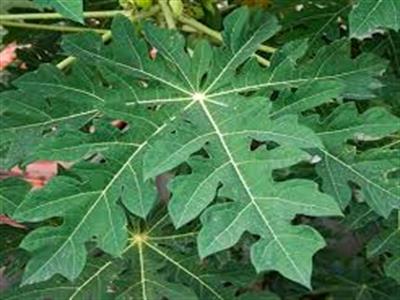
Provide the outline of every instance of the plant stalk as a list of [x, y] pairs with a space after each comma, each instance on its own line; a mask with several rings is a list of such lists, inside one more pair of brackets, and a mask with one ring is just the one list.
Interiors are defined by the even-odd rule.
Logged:
[[84, 27], [64, 26], [48, 25], [40, 24], [28, 23], [20, 22], [6, 21], [0, 20], [0, 25], [11, 27], [23, 28], [37, 30], [59, 31], [60, 32], [73, 32], [92, 31], [103, 34], [107, 32], [109, 30], [100, 29], [96, 29]]
[[167, 2], [167, 0], [159, 0], [159, 4], [163, 13], [165, 19], [168, 27], [170, 29], [176, 29], [176, 26], [174, 18], [170, 8]]
[[[65, 69], [68, 66], [76, 60], [76, 58], [72, 56], [70, 56], [68, 57], [57, 64], [56, 66], [61, 70]], [[109, 41], [111, 39], [112, 35], [110, 30], [107, 31], [107, 32], [102, 35], [102, 41], [105, 42]]]
[[[26, 13], [24, 14], [1, 14], [0, 16], [0, 20], [19, 20], [24, 19], [22, 20], [49, 19], [64, 19], [65, 17], [58, 13]], [[84, 18], [108, 18], [113, 17], [119, 14], [127, 14], [127, 11], [121, 10], [111, 10], [109, 11], [100, 11], [84, 12], [83, 14]]]
[[[222, 42], [222, 37], [221, 33], [212, 29], [192, 18], [190, 18], [182, 15], [178, 17], [178, 20], [182, 23], [187, 25], [195, 29], [208, 35], [221, 42]], [[273, 47], [265, 45], [260, 45], [258, 49], [259, 50], [268, 53], [274, 53], [277, 49]]]
[[[179, 16], [178, 19], [180, 22], [196, 30], [197, 31], [202, 32], [210, 36], [216, 40], [221, 43], [223, 40], [221, 33], [210, 28], [201, 23], [194, 19], [183, 16]], [[259, 63], [265, 66], [269, 66], [270, 62], [262, 56], [255, 54], [255, 57]], [[258, 50], [263, 51], [269, 53], [276, 51], [276, 49], [272, 47], [264, 45], [260, 45]]]
[[187, 25], [200, 32], [204, 33], [217, 40], [221, 42], [222, 42], [222, 37], [220, 33], [219, 32], [212, 29], [192, 18], [187, 17], [183, 15], [177, 17], [180, 22]]

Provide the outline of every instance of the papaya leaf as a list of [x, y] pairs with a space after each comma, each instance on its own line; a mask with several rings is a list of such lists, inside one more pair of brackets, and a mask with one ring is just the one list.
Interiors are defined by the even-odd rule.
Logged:
[[[144, 300], [153, 299], [184, 299], [205, 300], [216, 299], [220, 300], [237, 299], [258, 299], [249, 297], [255, 293], [243, 292], [254, 282], [255, 274], [246, 264], [233, 265], [229, 259], [222, 262], [217, 260], [201, 261], [192, 246], [198, 233], [196, 226], [192, 226], [175, 232], [171, 225], [167, 214], [157, 214], [145, 222], [141, 222], [137, 219], [134, 220], [134, 227], [130, 233], [129, 241], [123, 250], [120, 258], [115, 258], [93, 251], [79, 279], [70, 282], [59, 275], [45, 282], [22, 287], [17, 290], [11, 290], [2, 295], [2, 299], [12, 300], [22, 296], [27, 299], [58, 298], [73, 300], [80, 299], [127, 299], [131, 298]], [[265, 299], [279, 299], [274, 294], [265, 292], [261, 294], [270, 297]]]
[[340, 106], [321, 122], [311, 115], [306, 122], [315, 130], [326, 146], [326, 150], [318, 152], [323, 162], [317, 165], [317, 171], [323, 179], [323, 189], [334, 197], [343, 209], [349, 202], [353, 193], [350, 182], [357, 184], [361, 189], [364, 201], [377, 213], [387, 217], [392, 210], [400, 208], [400, 196], [398, 175], [390, 178], [389, 174], [400, 168], [398, 157], [398, 151], [384, 151], [372, 149], [359, 155], [355, 154], [355, 147], [347, 143], [351, 141], [372, 141], [381, 139], [386, 136], [400, 130], [400, 120], [384, 109], [378, 107], [369, 109], [360, 115], [357, 110], [353, 102]]
[[53, 8], [58, 12], [67, 18], [77, 22], [84, 23], [83, 18], [83, 0], [34, 0], [35, 4], [45, 8], [49, 7]]
[[19, 89], [15, 91], [9, 91], [2, 93], [0, 100], [2, 115], [0, 121], [0, 166], [8, 168], [20, 163], [28, 155], [32, 152], [40, 139], [53, 134], [67, 126], [76, 129], [82, 127], [93, 119], [104, 100], [106, 90], [100, 88], [101, 82], [95, 79], [93, 72], [81, 65], [75, 66], [71, 72], [70, 76], [66, 76], [54, 66], [44, 64], [36, 71], [22, 76], [12, 83]]
[[400, 3], [395, 0], [358, 0], [354, 6], [349, 16], [350, 30], [350, 36], [362, 39], [370, 36], [374, 33], [381, 29], [392, 29], [396, 31], [400, 30]]
[[[60, 150], [58, 142], [54, 142], [52, 159], [59, 159], [63, 158], [73, 160], [86, 154], [90, 155], [92, 147], [97, 147], [97, 153], [101, 153], [107, 161], [103, 164], [77, 164], [74, 168], [75, 176], [57, 176], [42, 190], [32, 192], [17, 208], [14, 214], [14, 218], [20, 221], [38, 222], [53, 217], [61, 217], [65, 220], [62, 225], [55, 227], [43, 227], [29, 234], [23, 242], [21, 247], [37, 254], [28, 264], [25, 272], [24, 283], [31, 283], [48, 279], [55, 273], [62, 274], [71, 280], [77, 277], [84, 268], [86, 257], [85, 242], [90, 241], [94, 237], [100, 248], [113, 255], [118, 256], [124, 248], [127, 238], [126, 221], [123, 206], [138, 216], [145, 217], [156, 200], [156, 189], [150, 182], [144, 183], [142, 179], [142, 166], [140, 158], [143, 154], [143, 148], [151, 137], [160, 129], [154, 119], [150, 121], [146, 118], [147, 111], [143, 110], [132, 114], [130, 119], [126, 116], [128, 122], [135, 119], [135, 125], [142, 130], [124, 135], [114, 128], [109, 128], [108, 131], [97, 126], [98, 130], [93, 137], [88, 134], [84, 137], [78, 135], [79, 140], [69, 137], [67, 132], [59, 138], [66, 141]], [[121, 196], [123, 205], [118, 201]], [[39, 149], [38, 155], [43, 154]], [[126, 115], [130, 114], [125, 110]]]

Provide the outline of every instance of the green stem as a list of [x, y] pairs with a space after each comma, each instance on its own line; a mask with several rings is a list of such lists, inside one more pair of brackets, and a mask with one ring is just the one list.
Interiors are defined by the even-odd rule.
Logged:
[[[131, 16], [131, 21], [136, 21], [147, 18], [153, 16], [159, 12], [160, 10], [160, 9], [159, 5], [154, 5], [149, 9], [136, 14]], [[124, 14], [130, 16], [131, 11], [128, 12]]]
[[268, 67], [269, 65], [270, 67], [270, 61], [259, 55], [255, 54], [254, 55], [254, 56], [260, 64], [261, 64]]
[[165, 19], [168, 27], [170, 29], [176, 29], [176, 25], [174, 19], [174, 18], [167, 2], [167, 0], [159, 0], [159, 3]]
[[70, 56], [66, 58], [60, 62], [56, 65], [58, 69], [62, 70], [64, 69], [71, 64], [76, 60], [76, 58], [72, 56]]
[[[76, 60], [76, 58], [72, 56], [70, 56], [68, 57], [57, 64], [56, 66], [61, 70], [65, 69], [68, 66]], [[102, 41], [105, 42], [109, 41], [110, 40], [112, 36], [111, 31], [107, 30], [102, 36]]]
[[188, 25], [196, 30], [206, 34], [219, 41], [222, 42], [222, 38], [221, 34], [217, 31], [211, 29], [203, 24], [192, 18], [190, 18], [182, 15], [178, 17], [178, 20], [182, 23]]
[[[178, 17], [178, 20], [182, 23], [187, 25], [195, 29], [208, 35], [221, 42], [222, 42], [222, 37], [221, 33], [210, 28], [201, 23], [194, 19], [182, 15]], [[268, 53], [272, 53], [276, 51], [277, 49], [270, 46], [264, 45], [260, 45], [258, 49], [259, 50]]]
[[[27, 20], [32, 19], [30, 20], [37, 19], [62, 19], [66, 18], [62, 15], [58, 13], [28, 13], [24, 14], [1, 14], [0, 16], [0, 20], [18, 20], [23, 19]], [[84, 12], [83, 14], [84, 18], [108, 18], [113, 17], [119, 14], [127, 14], [127, 11], [121, 10], [112, 10], [110, 11], [100, 11]]]
[[273, 47], [267, 45], [261, 44], [258, 49], [258, 50], [268, 53], [273, 53], [277, 51], [277, 49]]
[[[201, 23], [194, 19], [186, 17], [182, 15], [178, 17], [178, 20], [182, 23], [200, 32], [202, 32], [210, 36], [215, 39], [219, 42], [222, 42], [223, 40], [221, 33], [210, 28]], [[265, 66], [269, 66], [270, 62], [262, 56], [255, 54], [255, 57], [259, 63]], [[269, 46], [264, 45], [260, 45], [258, 50], [270, 53], [271, 52], [276, 51], [276, 49]]]
[[64, 26], [46, 25], [42, 24], [26, 23], [20, 22], [6, 21], [0, 20], [0, 25], [1, 25], [9, 27], [14, 27], [30, 29], [37, 30], [47, 30], [51, 31], [68, 32], [77, 32], [88, 31], [92, 31], [103, 34], [107, 32], [108, 30], [99, 29], [95, 29], [83, 27]]
[[397, 140], [393, 142], [388, 144], [381, 147], [381, 149], [384, 149], [389, 148], [400, 143], [400, 140]]

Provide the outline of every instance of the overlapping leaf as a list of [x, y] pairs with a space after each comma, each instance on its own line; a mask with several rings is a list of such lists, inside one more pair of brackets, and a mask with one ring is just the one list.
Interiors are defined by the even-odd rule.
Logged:
[[350, 37], [363, 38], [368, 37], [380, 29], [392, 29], [396, 31], [400, 29], [400, 2], [396, 0], [358, 0], [349, 16], [350, 30]]
[[34, 2], [38, 5], [42, 7], [51, 7], [57, 10], [59, 13], [68, 18], [78, 22], [83, 23], [83, 0], [34, 0]]
[[[223, 299], [259, 299], [257, 298], [247, 298], [254, 295], [243, 291], [254, 282], [254, 273], [244, 265], [236, 266], [230, 265], [228, 260], [224, 263], [213, 261], [201, 262], [192, 246], [197, 232], [196, 228], [190, 228], [176, 232], [169, 224], [168, 217], [165, 215], [160, 218], [153, 218], [136, 232], [132, 233], [129, 243], [124, 249], [120, 258], [114, 258], [104, 255], [94, 258], [90, 258], [84, 270], [79, 278], [73, 282], [69, 282], [61, 277], [57, 277], [46, 282], [23, 287], [16, 291], [11, 290], [2, 295], [2, 299], [12, 300], [23, 297], [27, 299], [50, 298], [75, 300], [80, 299], [166, 299], [194, 299], [198, 300]], [[266, 297], [260, 299], [278, 299], [275, 295], [266, 292], [259, 295]], [[239, 289], [243, 289], [238, 296]]]
[[268, 69], [260, 68], [253, 60], [245, 65], [242, 72], [210, 95], [211, 98], [220, 96], [266, 89], [277, 89], [277, 88], [298, 86], [303, 84], [334, 82], [344, 85], [344, 90], [340, 95], [353, 99], [363, 99], [372, 98], [374, 95], [372, 90], [382, 85], [376, 77], [382, 74], [386, 68], [387, 64], [384, 60], [374, 55], [365, 53], [351, 60], [349, 43], [345, 40], [338, 40], [328, 46], [322, 47], [312, 59], [308, 59], [303, 65], [296, 63], [299, 59], [303, 58], [307, 49], [307, 41], [299, 40], [284, 45], [280, 51], [273, 55], [271, 65]]
[[[388, 216], [393, 208], [399, 207], [400, 203], [399, 193], [396, 189], [398, 182], [395, 177], [389, 179], [389, 172], [398, 169], [397, 151], [372, 151], [359, 155], [355, 155], [354, 148], [349, 145], [349, 141], [361, 142], [378, 140], [400, 130], [400, 120], [383, 108], [372, 108], [360, 115], [352, 102], [340, 106], [328, 117], [324, 120], [318, 120], [318, 115], [308, 116], [304, 122], [314, 129], [322, 140], [326, 148], [319, 149], [319, 154], [322, 159], [321, 163], [317, 165], [317, 170], [324, 181], [323, 189], [334, 197], [344, 209], [351, 199], [351, 191], [350, 182], [359, 184], [363, 192], [364, 199], [375, 212], [384, 216]], [[284, 91], [274, 103], [272, 112], [270, 116], [274, 118], [286, 113], [298, 113], [307, 111], [323, 103], [332, 102], [333, 97], [338, 97], [340, 93], [340, 85], [334, 82], [329, 85], [325, 83], [311, 82], [300, 87], [296, 92]]]
[[330, 194], [344, 207], [349, 203], [353, 192], [349, 182], [357, 184], [361, 189], [364, 201], [377, 213], [384, 216], [388, 216], [392, 210], [400, 207], [399, 179], [389, 174], [399, 169], [398, 151], [370, 151], [356, 156], [355, 148], [346, 143], [351, 140], [356, 141], [373, 141], [400, 130], [400, 120], [382, 108], [371, 108], [360, 115], [352, 102], [340, 106], [328, 117], [322, 122], [311, 116], [308, 121], [323, 141], [328, 151], [319, 152], [323, 161], [317, 167], [317, 171], [323, 179], [323, 189]]
[[236, 297], [235, 294], [240, 287], [245, 287], [251, 283], [254, 275], [251, 270], [244, 266], [240, 267], [227, 264], [221, 265], [215, 261], [201, 262], [196, 252], [192, 246], [198, 231], [173, 231], [169, 234], [168, 218], [164, 217], [143, 231], [133, 234], [131, 245], [124, 255], [124, 258], [129, 259], [128, 271], [115, 282], [117, 293], [116, 299], [187, 299], [242, 299], [242, 297]]
[[379, 219], [379, 215], [378, 215], [365, 203], [351, 202], [349, 205], [349, 212], [344, 220], [343, 224], [351, 230], [356, 230], [365, 228], [369, 224]]
[[77, 129], [89, 122], [98, 111], [96, 107], [104, 105], [104, 98], [108, 92], [96, 77], [92, 71], [82, 65], [76, 66], [69, 76], [65, 76], [56, 67], [49, 65], [42, 65], [38, 70], [21, 77], [12, 83], [19, 89], [2, 93], [0, 100], [1, 109], [0, 128], [0, 166], [9, 168], [20, 162], [33, 151], [43, 137], [51, 135], [67, 126], [71, 129]]
[[[126, 121], [132, 125], [133, 129], [125, 134], [114, 128], [103, 129], [101, 124], [97, 124], [95, 135], [87, 134], [75, 135], [73, 139], [68, 133], [60, 137], [63, 142], [62, 146], [54, 139], [51, 158], [73, 160], [95, 153], [100, 153], [107, 162], [100, 164], [88, 164], [76, 165], [74, 169], [75, 175], [65, 176], [58, 176], [48, 184], [45, 189], [33, 192], [19, 206], [14, 215], [17, 220], [35, 222], [54, 217], [63, 217], [63, 224], [56, 227], [43, 227], [29, 234], [23, 242], [22, 247], [36, 254], [29, 263], [25, 272], [24, 283], [31, 283], [47, 279], [57, 272], [71, 279], [76, 278], [84, 267], [86, 258], [85, 243], [94, 237], [99, 247], [112, 255], [119, 255], [124, 247], [127, 239], [126, 220], [123, 208], [118, 202], [121, 196], [123, 205], [134, 214], [145, 217], [153, 205], [156, 199], [155, 188], [152, 183], [143, 183], [142, 178], [141, 161], [142, 151], [148, 140], [158, 129], [156, 119], [148, 120], [148, 111], [139, 109], [130, 115], [126, 109], [123, 113]], [[42, 152], [39, 147], [37, 155], [48, 156], [46, 151]]]
[[333, 297], [339, 299], [369, 299], [392, 300], [397, 299], [397, 296], [400, 291], [399, 285], [393, 280], [380, 276], [378, 270], [371, 269], [366, 266], [365, 260], [360, 259], [356, 259], [350, 263], [335, 261], [333, 267], [331, 259], [322, 264], [325, 268], [321, 268], [316, 281], [317, 281], [316, 285], [320, 288], [321, 294], [328, 293]]
[[59, 276], [45, 282], [29, 286], [21, 287], [7, 290], [1, 295], [3, 300], [15, 300], [23, 298], [28, 300], [47, 299], [103, 299], [105, 300], [114, 298], [111, 292], [107, 291], [107, 287], [121, 270], [121, 264], [117, 261], [101, 257], [99, 258], [90, 259], [78, 280], [70, 282]]
[[3, 297], [5, 290], [10, 288], [17, 282], [21, 275], [23, 267], [26, 263], [28, 259], [28, 253], [18, 247], [25, 234], [25, 229], [17, 228], [9, 226], [0, 225], [0, 234], [1, 238], [0, 251], [0, 258], [1, 280], [0, 297]]
[[286, 0], [284, 1], [275, 1], [271, 3], [271, 10], [278, 15], [282, 17], [281, 22], [283, 29], [283, 34], [278, 38], [286, 41], [291, 40], [295, 40], [301, 37], [307, 37], [314, 46], [324, 43], [318, 39], [322, 37], [331, 41], [340, 38], [341, 27], [343, 23], [343, 19], [347, 19], [347, 16], [352, 6], [345, 0], [323, 0], [311, 1], [304, 0], [296, 1]]

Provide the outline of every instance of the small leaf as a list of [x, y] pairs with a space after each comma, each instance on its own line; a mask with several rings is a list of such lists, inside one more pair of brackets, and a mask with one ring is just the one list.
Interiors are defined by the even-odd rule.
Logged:
[[38, 5], [42, 7], [52, 7], [65, 17], [80, 23], [84, 23], [83, 14], [83, 1], [81, 0], [34, 0], [34, 2]]
[[18, 49], [18, 45], [14, 42], [9, 44], [0, 51], [0, 71], [3, 71], [7, 66], [11, 64], [15, 61], [17, 57], [16, 50]]
[[400, 30], [400, 2], [396, 0], [358, 0], [349, 16], [350, 30], [350, 36], [361, 39], [373, 36], [371, 35], [381, 29], [387, 29]]

